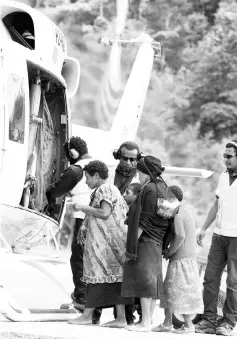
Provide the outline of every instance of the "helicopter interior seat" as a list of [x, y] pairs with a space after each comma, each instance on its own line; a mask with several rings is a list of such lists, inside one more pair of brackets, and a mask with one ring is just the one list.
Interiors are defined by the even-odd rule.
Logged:
[[7, 28], [13, 40], [30, 49], [34, 49], [35, 47], [34, 25], [32, 19], [28, 13], [22, 12], [13, 12], [3, 17], [3, 22]]

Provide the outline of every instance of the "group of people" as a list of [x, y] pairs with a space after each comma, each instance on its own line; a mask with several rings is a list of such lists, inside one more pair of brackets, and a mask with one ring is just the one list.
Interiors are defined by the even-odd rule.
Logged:
[[[82, 312], [81, 316], [68, 322], [75, 325], [99, 324], [103, 308], [114, 307], [114, 319], [102, 326], [124, 328], [133, 331], [175, 332], [180, 334], [195, 332], [191, 314], [196, 313], [203, 314], [202, 319], [196, 326], [196, 332], [213, 333], [228, 335], [235, 327], [237, 305], [235, 285], [235, 260], [233, 254], [236, 249], [234, 242], [237, 236], [233, 221], [228, 232], [228, 221], [234, 216], [226, 206], [226, 195], [233, 206], [235, 171], [237, 176], [237, 142], [227, 143], [225, 156], [228, 171], [222, 174], [216, 195], [216, 200], [198, 237], [200, 246], [206, 230], [218, 216], [218, 224], [213, 237], [213, 242], [210, 250], [204, 282], [204, 297], [203, 299], [196, 258], [196, 234], [195, 223], [183, 202], [183, 193], [179, 186], [167, 186], [162, 176], [164, 169], [160, 160], [152, 155], [143, 156], [135, 142], [125, 142], [112, 155], [120, 162], [116, 168], [113, 185], [108, 182], [109, 170], [106, 164], [101, 161], [92, 159], [88, 151], [86, 142], [78, 137], [72, 137], [63, 146], [71, 166], [63, 172], [60, 180], [49, 187], [46, 193], [49, 203], [61, 195], [67, 195], [70, 199], [68, 205], [75, 219], [74, 234], [72, 244], [71, 266], [75, 288], [72, 294], [72, 306]], [[228, 282], [227, 297], [223, 317], [217, 321], [216, 307], [221, 275], [226, 264], [231, 265], [232, 273]], [[172, 208], [172, 202], [165, 205], [163, 198], [159, 198], [159, 192], [169, 190], [178, 204], [172, 219], [158, 213], [158, 206], [163, 204], [167, 214]], [[165, 316], [164, 322], [157, 326], [153, 326], [153, 315], [157, 299], [160, 299], [160, 307], [164, 308]], [[172, 321], [172, 313], [183, 314], [184, 324], [179, 330], [173, 330]], [[162, 256], [169, 261], [165, 279], [163, 281], [162, 266]], [[139, 321], [134, 325], [134, 309], [139, 313]], [[63, 304], [60, 308], [69, 308], [70, 304]], [[139, 183], [133, 181], [138, 174]], [[223, 233], [223, 226], [228, 234]]]

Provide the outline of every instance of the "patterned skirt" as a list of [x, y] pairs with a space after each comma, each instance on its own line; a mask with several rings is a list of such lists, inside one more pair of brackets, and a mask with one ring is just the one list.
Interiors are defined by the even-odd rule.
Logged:
[[202, 285], [200, 281], [197, 262], [193, 259], [182, 259], [176, 260], [170, 262], [167, 269], [166, 277], [164, 283], [164, 297], [161, 301], [160, 307], [165, 308], [169, 308], [172, 313], [187, 314], [192, 314], [196, 313], [201, 314], [203, 313], [203, 308]]
[[82, 281], [88, 284], [115, 283], [118, 282], [122, 282], [123, 274], [123, 265], [125, 258], [127, 226], [114, 220], [113, 215], [112, 215], [106, 220], [91, 217], [90, 222], [88, 226], [83, 258], [83, 277]]

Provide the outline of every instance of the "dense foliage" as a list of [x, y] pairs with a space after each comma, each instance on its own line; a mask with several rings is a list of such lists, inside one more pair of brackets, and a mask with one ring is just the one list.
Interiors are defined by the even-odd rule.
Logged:
[[[178, 183], [183, 187], [187, 201], [193, 206], [202, 220], [213, 198], [218, 176], [224, 167], [222, 159], [223, 148], [227, 139], [233, 138], [237, 131], [236, 117], [237, 95], [237, 4], [234, 0], [130, 0], [128, 17], [124, 36], [135, 37], [141, 32], [147, 32], [162, 44], [162, 57], [155, 61], [149, 90], [139, 130], [138, 137], [145, 153], [152, 153], [160, 157], [166, 164], [178, 166], [206, 168], [215, 171], [215, 175], [206, 180], [187, 178], [170, 178], [166, 180]], [[116, 12], [115, 0], [32, 0], [32, 5], [43, 11], [57, 23], [67, 36], [70, 54], [80, 60], [82, 71], [82, 76], [79, 91], [72, 103], [73, 121], [82, 124], [95, 127], [100, 127], [100, 118], [96, 111], [101, 81], [105, 70], [109, 51], [97, 43], [97, 38], [113, 32], [113, 22]], [[123, 77], [127, 78], [136, 53], [129, 48], [123, 50]]]

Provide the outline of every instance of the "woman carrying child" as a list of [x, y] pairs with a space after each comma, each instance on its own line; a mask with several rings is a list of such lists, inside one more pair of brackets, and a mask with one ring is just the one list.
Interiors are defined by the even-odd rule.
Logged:
[[[174, 235], [169, 248], [165, 254], [165, 258], [169, 260], [166, 276], [164, 283], [164, 297], [161, 301], [161, 307], [165, 308], [165, 319], [163, 323], [152, 329], [153, 332], [173, 332], [181, 334], [194, 333], [195, 329], [192, 320], [192, 314], [195, 313], [199, 314], [204, 312], [203, 311], [202, 286], [199, 278], [198, 268], [196, 260], [196, 230], [195, 223], [184, 204], [181, 203], [178, 214], [175, 215], [174, 220]], [[178, 313], [183, 315], [184, 320], [184, 324], [179, 330], [175, 331], [172, 325], [172, 313]], [[176, 197], [181, 202], [183, 198], [183, 192], [178, 186], [170, 186], [171, 190]]]
[[142, 319], [141, 324], [134, 326], [127, 328], [133, 331], [150, 331], [151, 320], [157, 299], [161, 297], [163, 293], [162, 260], [162, 246], [163, 238], [169, 225], [169, 221], [158, 216], [156, 212], [157, 206], [157, 186], [162, 185], [163, 181], [160, 177], [164, 169], [161, 164], [160, 160], [152, 156], [146, 156], [138, 161], [137, 168], [142, 188], [135, 201], [131, 204], [128, 215], [128, 233], [127, 238], [126, 253], [128, 261], [124, 264], [124, 273], [122, 285], [122, 297], [136, 297], [141, 299]]

